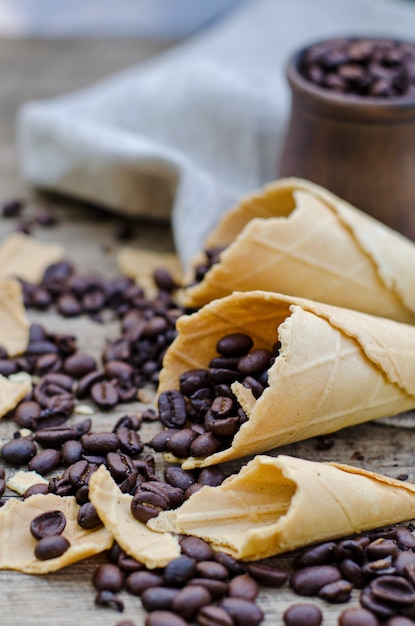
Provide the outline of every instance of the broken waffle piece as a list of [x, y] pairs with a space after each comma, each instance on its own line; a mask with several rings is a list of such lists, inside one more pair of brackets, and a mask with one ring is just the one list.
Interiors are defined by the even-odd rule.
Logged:
[[297, 178], [280, 179], [243, 200], [226, 214], [206, 241], [205, 250], [223, 249], [217, 262], [210, 267], [200, 282], [194, 282], [197, 266], [206, 259], [202, 256], [194, 259], [194, 267], [186, 282], [191, 285], [182, 291], [182, 302], [185, 306], [199, 307], [216, 298], [223, 297], [235, 291], [246, 291], [257, 289], [295, 295], [408, 323], [415, 323], [415, 276], [412, 270], [415, 264], [415, 244], [403, 236], [316, 184]]
[[29, 321], [26, 315], [23, 302], [22, 289], [20, 283], [14, 279], [0, 279], [0, 345], [6, 349], [9, 356], [14, 356], [22, 353], [26, 349], [29, 338]]
[[122, 247], [117, 256], [117, 262], [120, 272], [124, 275], [135, 280], [137, 284], [143, 288], [148, 297], [155, 297], [157, 292], [153, 277], [155, 270], [162, 268], [166, 268], [178, 286], [182, 284], [182, 267], [179, 259], [177, 255], [173, 253], [154, 252], [149, 250], [140, 250], [128, 247]]
[[[77, 520], [79, 506], [73, 496], [60, 497], [53, 494], [46, 495], [34, 495], [22, 501], [10, 498], [0, 510], [0, 569], [8, 569], [33, 574], [44, 574], [55, 571], [74, 563], [109, 549], [113, 542], [112, 536], [103, 526], [93, 530], [85, 530], [78, 525]], [[61, 511], [66, 519], [66, 525], [62, 535], [69, 542], [70, 546], [61, 556], [45, 560], [40, 560], [36, 557], [34, 552], [37, 542], [30, 532], [31, 521], [38, 516], [49, 511]]]
[[18, 373], [7, 378], [1, 375], [0, 376], [0, 418], [16, 407], [19, 402], [32, 390], [31, 377], [25, 373]]
[[268, 385], [257, 399], [240, 381], [231, 383], [231, 390], [248, 417], [225, 448], [201, 458], [190, 457], [183, 462], [183, 469], [201, 467], [270, 450], [279, 446], [316, 436], [332, 433], [343, 428], [378, 418], [397, 414], [415, 407], [415, 327], [393, 321], [311, 301], [267, 292], [255, 291], [235, 294], [209, 303], [193, 315], [183, 316], [177, 322], [178, 335], [166, 352], [161, 373], [158, 392], [180, 389], [180, 376], [189, 370], [208, 369], [218, 341], [229, 333], [246, 333], [252, 338], [255, 348], [271, 348], [278, 338], [281, 344], [278, 355], [268, 371]]
[[40, 241], [28, 235], [21, 233], [12, 233], [0, 244], [0, 278], [7, 278], [14, 277], [22, 279], [32, 283], [38, 283], [40, 282], [47, 267], [53, 263], [60, 261], [64, 255], [64, 250], [62, 245], [58, 243], [52, 243]]
[[172, 560], [180, 555], [180, 547], [177, 539], [168, 533], [162, 535], [151, 530], [143, 523], [134, 518], [131, 512], [132, 495], [122, 493], [106, 468], [102, 466], [92, 474], [89, 485], [89, 497], [103, 523], [123, 550], [129, 555], [150, 569], [164, 566]]
[[293, 550], [310, 544], [345, 536], [415, 518], [415, 485], [388, 478], [384, 476], [350, 466], [333, 463], [319, 463], [283, 455], [275, 457], [258, 455], [235, 475], [229, 477], [219, 487], [203, 487], [176, 510], [163, 512], [148, 522], [150, 527], [161, 532], [167, 531], [200, 537], [212, 544], [215, 549], [224, 551], [238, 559], [257, 560]]

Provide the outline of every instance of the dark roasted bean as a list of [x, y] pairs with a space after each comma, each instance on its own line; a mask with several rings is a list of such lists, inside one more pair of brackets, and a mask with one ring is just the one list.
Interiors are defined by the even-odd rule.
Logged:
[[388, 620], [385, 625], [386, 626], [413, 626], [414, 623], [413, 620], [401, 615], [399, 615], [388, 619]]
[[295, 560], [295, 566], [299, 568], [314, 565], [319, 565], [328, 564], [332, 558], [334, 549], [336, 545], [333, 541], [320, 544], [307, 549], [298, 556]]
[[77, 502], [81, 507], [85, 504], [89, 502], [89, 489], [88, 485], [84, 485], [77, 489], [75, 494], [75, 498]]
[[35, 441], [44, 447], [47, 446], [56, 448], [63, 445], [67, 441], [72, 440], [77, 438], [77, 431], [73, 428], [65, 426], [57, 426], [59, 427], [42, 428], [36, 431], [34, 438]]
[[96, 465], [85, 460], [82, 460], [72, 465], [68, 469], [69, 471], [68, 476], [69, 480], [73, 487], [77, 489], [84, 485], [88, 484], [91, 474], [97, 469]]
[[223, 445], [222, 441], [211, 432], [207, 432], [203, 434], [198, 436], [192, 443], [190, 447], [190, 454], [195, 457], [199, 457], [204, 458], [214, 453], [220, 449]]
[[235, 622], [236, 626], [257, 626], [263, 620], [264, 615], [261, 609], [253, 602], [239, 598], [229, 598], [222, 599], [219, 606], [227, 611], [231, 615]]
[[258, 582], [262, 585], [269, 587], [281, 587], [288, 579], [288, 573], [282, 569], [271, 566], [264, 563], [249, 563], [246, 568], [247, 572]]
[[[245, 570], [239, 562], [231, 556], [221, 551], [216, 551], [215, 553], [214, 560], [224, 565], [229, 572], [231, 576], [235, 576], [241, 574], [243, 574]], [[259, 582], [261, 582], [255, 575], [253, 571], [249, 571], [250, 575], [254, 578]]]
[[182, 394], [175, 390], [170, 390], [172, 391], [161, 392], [158, 398], [158, 409], [160, 417], [160, 421], [168, 428], [181, 427], [185, 424], [187, 418], [185, 400]]
[[283, 621], [286, 626], [318, 626], [322, 623], [323, 619], [321, 610], [315, 605], [307, 603], [298, 603], [287, 608], [283, 615]]
[[7, 377], [17, 372], [17, 368], [16, 364], [12, 361], [11, 361], [4, 359], [0, 359], [0, 375]]
[[66, 527], [66, 519], [64, 513], [58, 510], [53, 511], [48, 511], [39, 515], [32, 520], [30, 524], [30, 531], [34, 538], [38, 540], [42, 539], [44, 537], [52, 535], [60, 535]]
[[226, 418], [218, 419], [213, 416], [210, 411], [208, 411], [205, 418], [205, 422], [206, 430], [210, 431], [214, 435], [218, 437], [231, 437], [236, 434], [239, 429], [240, 425], [240, 420], [238, 416], [230, 416]]
[[157, 610], [150, 613], [146, 618], [145, 622], [145, 626], [187, 626], [187, 622], [181, 617], [169, 611]]
[[149, 491], [142, 490], [140, 485], [139, 486], [131, 502], [131, 512], [134, 517], [141, 522], [145, 523], [150, 519], [157, 516], [162, 511], [168, 508], [169, 503], [167, 498], [161, 494]]
[[209, 388], [210, 384], [209, 371], [206, 369], [192, 369], [194, 370], [189, 370], [181, 374], [179, 384], [180, 392], [184, 395], [188, 397], [192, 396], [196, 392], [202, 388]]
[[15, 410], [13, 417], [16, 422], [20, 427], [25, 428], [32, 428], [32, 419], [38, 416], [41, 411], [41, 406], [37, 402], [31, 401], [22, 401]]
[[243, 574], [233, 578], [230, 582], [228, 588], [228, 595], [232, 597], [241, 597], [253, 601], [257, 596], [259, 591], [258, 586], [256, 582], [252, 577], [247, 574]]
[[166, 449], [179, 458], [187, 458], [190, 454], [190, 448], [192, 443], [198, 436], [197, 432], [190, 428], [186, 428], [178, 431], [172, 435], [167, 442]]
[[246, 355], [241, 357], [238, 362], [238, 371], [247, 376], [252, 376], [269, 368], [271, 359], [273, 356], [271, 350], [265, 349], [259, 349], [253, 350]]
[[[90, 391], [91, 396], [96, 405], [102, 410], [109, 410], [117, 404], [119, 399], [117, 390], [115, 385], [108, 381], [103, 380], [103, 381], [94, 383], [91, 388]], [[79, 394], [79, 387], [78, 392]]]
[[16, 439], [12, 439], [2, 446], [1, 453], [3, 460], [10, 465], [17, 467], [27, 464], [35, 455], [37, 451], [36, 446], [30, 438], [22, 437]]
[[32, 485], [27, 489], [26, 490], [23, 497], [25, 499], [31, 496], [32, 495], [40, 494], [45, 495], [50, 492], [49, 491], [48, 484], [46, 483], [37, 483], [33, 485]]
[[83, 451], [81, 442], [79, 440], [71, 439], [64, 442], [61, 448], [61, 456], [63, 461], [68, 465], [74, 464], [80, 460], [81, 460]]
[[61, 556], [70, 546], [69, 542], [66, 538], [61, 535], [49, 535], [42, 538], [38, 542], [35, 547], [35, 556], [40, 560], [47, 560]]
[[318, 593], [318, 596], [324, 600], [330, 603], [341, 603], [346, 602], [350, 599], [352, 590], [353, 588], [353, 584], [345, 580], [341, 579], [331, 583], [329, 583], [321, 588]]
[[200, 608], [211, 603], [212, 599], [209, 592], [204, 586], [192, 585], [191, 586], [187, 586], [180, 590], [178, 594], [174, 598], [172, 602], [172, 610], [188, 621], [192, 621]]
[[116, 434], [107, 432], [103, 432], [99, 433], [92, 433], [86, 434], [81, 437], [81, 443], [85, 452], [91, 454], [102, 453], [104, 456], [110, 452], [115, 452], [119, 446], [119, 439]]
[[180, 589], [168, 587], [151, 587], [144, 590], [141, 595], [141, 602], [146, 611], [150, 612], [157, 610], [171, 610], [173, 600], [178, 593]]
[[399, 550], [395, 540], [385, 539], [379, 538], [368, 545], [365, 550], [365, 554], [367, 558], [373, 561], [385, 558], [389, 556], [395, 557]]
[[374, 596], [372, 592], [369, 589], [365, 588], [360, 595], [360, 602], [362, 606], [368, 610], [373, 613], [381, 620], [386, 620], [393, 616], [398, 612], [397, 607], [390, 604], [382, 601]]
[[201, 561], [197, 562], [196, 566], [196, 570], [197, 576], [205, 578], [214, 578], [220, 580], [227, 580], [229, 576], [229, 572], [225, 566], [215, 561], [212, 560], [208, 561]]
[[216, 351], [220, 354], [227, 357], [241, 356], [249, 352], [253, 346], [253, 340], [249, 335], [242, 333], [232, 333], [226, 335], [219, 340], [216, 345]]
[[28, 469], [36, 472], [42, 476], [58, 468], [61, 462], [61, 458], [60, 454], [57, 450], [49, 448], [37, 453], [30, 461], [28, 465]]
[[398, 527], [396, 530], [396, 539], [399, 549], [404, 550], [411, 550], [415, 548], [415, 536], [411, 533], [409, 529], [404, 527]]
[[95, 598], [95, 604], [98, 606], [104, 606], [113, 608], [119, 612], [123, 612], [124, 608], [123, 602], [118, 598], [116, 594], [111, 591], [107, 590], [103, 590], [98, 592]]
[[164, 475], [165, 480], [171, 485], [180, 489], [184, 491], [193, 484], [197, 482], [197, 475], [194, 471], [188, 470], [183, 470], [178, 466], [170, 465], [165, 468]]
[[81, 304], [77, 298], [73, 294], [69, 293], [64, 293], [58, 298], [56, 305], [58, 311], [62, 316], [67, 317], [74, 317], [78, 316], [82, 313], [82, 309]]
[[122, 571], [128, 574], [138, 571], [143, 571], [145, 568], [145, 566], [137, 561], [132, 557], [128, 556], [127, 554], [122, 551], [118, 556], [117, 561], [118, 565]]
[[96, 370], [97, 365], [96, 360], [92, 357], [86, 354], [81, 353], [77, 353], [67, 357], [63, 363], [63, 371], [70, 376], [76, 379], [80, 379], [91, 372]]
[[40, 357], [36, 361], [35, 368], [35, 372], [40, 376], [44, 375], [49, 372], [57, 372], [61, 369], [62, 361], [60, 357], [54, 353], [46, 354]]
[[[316, 595], [323, 586], [341, 579], [340, 571], [336, 567], [328, 565], [324, 565], [320, 566], [311, 566], [298, 570], [291, 575], [290, 582], [290, 586], [298, 595], [307, 596]], [[249, 572], [253, 575], [252, 571]]]
[[120, 449], [127, 454], [132, 457], [139, 455], [144, 449], [144, 445], [138, 433], [134, 429], [130, 428], [125, 428], [123, 427], [116, 430], [116, 435], [118, 436]]
[[81, 399], [85, 398], [88, 396], [93, 385], [103, 380], [104, 376], [104, 373], [98, 370], [94, 370], [89, 373], [84, 375], [78, 382], [76, 389], [76, 398]]
[[194, 577], [186, 584], [191, 585], [199, 585], [205, 587], [209, 592], [213, 600], [217, 600], [223, 597], [227, 593], [228, 587], [228, 582], [216, 579], [210, 578], [206, 578]]
[[209, 379], [213, 385], [231, 385], [235, 381], [242, 377], [240, 375], [237, 371], [227, 369], [217, 368], [209, 368]]
[[392, 556], [388, 556], [388, 557], [374, 561], [364, 562], [362, 565], [362, 574], [368, 578], [372, 578], [376, 576], [385, 575], [393, 575], [396, 573], [396, 569], [392, 564]]
[[196, 620], [199, 626], [234, 626], [235, 622], [229, 613], [223, 609], [217, 606], [205, 606], [200, 609], [196, 617]]
[[378, 620], [374, 614], [368, 610], [363, 608], [354, 607], [346, 609], [340, 614], [339, 619], [339, 626], [379, 626]]
[[160, 587], [163, 583], [163, 579], [161, 575], [148, 571], [137, 571], [132, 573], [127, 577], [126, 582], [126, 587], [127, 591], [133, 595], [139, 596], [146, 589], [153, 587]]
[[169, 562], [164, 571], [163, 578], [165, 585], [173, 587], [181, 587], [194, 576], [196, 569], [196, 560], [183, 555]]
[[102, 523], [99, 517], [95, 508], [91, 502], [85, 502], [80, 508], [78, 512], [77, 519], [78, 524], [83, 528], [89, 530], [97, 527], [103, 524]]
[[225, 474], [221, 468], [217, 466], [212, 467], [204, 468], [201, 472], [199, 476], [198, 482], [204, 485], [213, 486], [218, 486], [222, 483], [225, 478]]
[[[262, 394], [265, 387], [262, 383], [251, 376], [247, 376], [241, 381], [244, 388], [250, 389], [255, 399], [258, 399]], [[267, 382], [267, 372], [265, 372], [265, 382]]]
[[212, 560], [214, 556], [214, 552], [210, 545], [207, 542], [200, 538], [190, 536], [186, 536], [179, 540], [182, 553], [189, 557], [194, 559], [197, 561], [207, 561]]
[[95, 571], [93, 577], [93, 584], [98, 591], [103, 590], [108, 590], [117, 593], [122, 590], [124, 583], [124, 576], [119, 567], [111, 563], [100, 564]]
[[353, 583], [354, 587], [358, 588], [362, 588], [365, 584], [366, 580], [361, 568], [356, 562], [350, 559], [346, 559], [340, 562], [338, 566], [343, 578]]
[[384, 576], [380, 576], [370, 582], [369, 588], [374, 596], [382, 601], [393, 603], [400, 605], [407, 605], [415, 603], [415, 591], [412, 585], [404, 578], [400, 576], [392, 576], [386, 575]]
[[154, 451], [159, 452], [163, 452], [167, 450], [167, 445], [170, 438], [174, 433], [180, 432], [180, 430], [175, 428], [169, 428], [165, 429], [156, 435], [149, 441], [147, 445], [151, 447]]

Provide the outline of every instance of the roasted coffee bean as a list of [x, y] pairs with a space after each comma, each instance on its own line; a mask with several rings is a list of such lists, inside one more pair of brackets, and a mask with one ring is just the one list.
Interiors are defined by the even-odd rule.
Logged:
[[187, 622], [181, 617], [169, 611], [157, 610], [150, 613], [146, 618], [145, 622], [145, 626], [187, 626]]
[[244, 598], [251, 601], [255, 600], [259, 592], [258, 586], [256, 582], [252, 577], [247, 574], [243, 574], [233, 578], [230, 582], [228, 588], [228, 595], [231, 597], [239, 597]]
[[190, 452], [191, 456], [204, 458], [213, 454], [220, 449], [223, 445], [221, 439], [217, 437], [211, 432], [207, 432], [203, 434], [198, 436], [191, 444], [190, 448]]
[[148, 571], [137, 571], [132, 573], [127, 577], [126, 582], [126, 588], [129, 593], [133, 595], [139, 596], [146, 589], [153, 587], [158, 587], [162, 586], [163, 582], [163, 578], [161, 575]]
[[117, 483], [119, 483], [127, 479], [130, 475], [134, 476], [134, 482], [138, 472], [131, 458], [123, 454], [115, 453], [116, 452], [111, 452], [106, 455], [106, 464], [112, 476]]
[[96, 465], [85, 460], [82, 460], [72, 465], [68, 469], [68, 478], [73, 487], [77, 489], [84, 485], [88, 484], [91, 474], [97, 469], [97, 465]]
[[334, 541], [322, 543], [305, 550], [296, 557], [294, 563], [296, 568], [308, 567], [306, 566], [328, 564], [332, 559], [334, 550], [337, 544]]
[[167, 450], [174, 454], [178, 458], [187, 458], [190, 454], [190, 448], [192, 443], [198, 436], [197, 432], [190, 428], [186, 428], [178, 431], [172, 435], [167, 442]]
[[196, 560], [183, 555], [169, 562], [164, 571], [163, 578], [165, 585], [172, 587], [181, 587], [193, 577], [196, 571]]
[[241, 375], [236, 371], [222, 368], [209, 368], [209, 377], [211, 384], [216, 386], [221, 385], [230, 385], [237, 380], [241, 379]]
[[[32, 418], [32, 429], [36, 431], [43, 429], [47, 429], [59, 427], [64, 424], [71, 412], [73, 407], [67, 405], [65, 409], [50, 407], [52, 408], [43, 408], [37, 417]], [[59, 396], [55, 396], [56, 399]]]
[[12, 361], [0, 358], [0, 375], [7, 377], [17, 372], [17, 368], [16, 364]]
[[61, 456], [63, 461], [68, 465], [72, 465], [81, 460], [83, 451], [82, 445], [80, 441], [75, 439], [71, 439], [66, 441], [62, 444], [61, 451]]
[[206, 430], [211, 432], [214, 435], [218, 437], [231, 437], [236, 434], [239, 429], [241, 423], [238, 416], [232, 416], [225, 418], [219, 419], [214, 417], [210, 411], [208, 411], [205, 418], [205, 422]]
[[[324, 565], [320, 566], [310, 566], [296, 571], [291, 575], [290, 582], [291, 587], [297, 595], [308, 596], [316, 595], [323, 586], [341, 579], [341, 574], [337, 567], [329, 565]], [[248, 570], [251, 575], [253, 575], [252, 571]]]
[[132, 457], [138, 456], [144, 449], [144, 445], [138, 433], [134, 429], [130, 428], [118, 428], [115, 432], [118, 437], [119, 441], [119, 446], [121, 450], [127, 454]]
[[78, 512], [77, 519], [78, 524], [83, 528], [88, 530], [93, 529], [103, 524], [102, 523], [95, 508], [91, 502], [85, 502], [80, 508]]
[[58, 468], [61, 462], [61, 456], [58, 450], [50, 448], [51, 449], [46, 449], [39, 452], [29, 461], [28, 468], [30, 471], [34, 471], [43, 476], [44, 475]]
[[227, 357], [232, 357], [245, 355], [247, 353], [253, 348], [253, 340], [249, 335], [242, 333], [232, 333], [226, 335], [219, 340], [216, 345], [216, 351], [220, 354]]
[[365, 550], [365, 554], [367, 558], [373, 561], [386, 558], [386, 557], [391, 556], [393, 557], [397, 555], [399, 550], [395, 540], [385, 539], [380, 538], [372, 542], [367, 546]]
[[3, 460], [7, 463], [15, 467], [19, 467], [28, 463], [34, 457], [37, 452], [37, 449], [34, 443], [30, 438], [24, 437], [19, 437], [19, 438], [10, 440], [2, 446], [1, 453]]
[[30, 524], [30, 531], [34, 538], [38, 540], [42, 539], [44, 537], [54, 535], [60, 535], [66, 527], [66, 518], [63, 512], [56, 510], [52, 511], [48, 511], [39, 515], [32, 520]]
[[172, 391], [161, 392], [158, 398], [158, 409], [161, 422], [168, 428], [181, 427], [185, 424], [187, 418], [185, 400], [182, 394], [175, 390], [170, 390]]
[[89, 373], [84, 375], [78, 382], [76, 389], [76, 397], [79, 399], [83, 399], [88, 396], [93, 385], [102, 381], [104, 377], [104, 373], [98, 370], [94, 370]]
[[13, 417], [16, 422], [20, 427], [32, 429], [32, 419], [38, 416], [41, 411], [41, 406], [37, 402], [31, 401], [22, 401], [17, 407], [14, 412]]
[[363, 607], [377, 616], [381, 621], [386, 620], [396, 615], [398, 611], [397, 607], [381, 600], [375, 596], [368, 588], [362, 590], [360, 597], [360, 602]]
[[400, 576], [393, 576], [383, 575], [385, 576], [380, 576], [371, 581], [369, 587], [373, 595], [377, 598], [383, 601], [400, 605], [409, 605], [415, 603], [415, 591], [412, 585], [404, 578]]
[[216, 417], [223, 418], [228, 416], [234, 408], [234, 403], [232, 399], [226, 396], [217, 396], [213, 401], [211, 405], [211, 411]]
[[201, 561], [197, 562], [196, 567], [196, 572], [197, 576], [205, 578], [214, 578], [220, 580], [227, 580], [229, 576], [229, 572], [225, 566], [213, 560], [207, 561]]
[[80, 379], [91, 372], [96, 370], [97, 366], [96, 360], [92, 357], [86, 354], [80, 353], [76, 353], [68, 357], [67, 357], [63, 363], [63, 371], [70, 376], [76, 379]]
[[230, 598], [225, 598], [220, 602], [219, 606], [227, 611], [231, 615], [235, 622], [236, 626], [257, 626], [264, 619], [264, 615], [261, 609], [253, 602], [239, 598]]
[[364, 576], [368, 579], [383, 575], [393, 575], [396, 573], [396, 569], [392, 564], [392, 556], [388, 556], [388, 557], [374, 561], [364, 562], [362, 565], [362, 572]]
[[162, 334], [167, 330], [168, 326], [168, 322], [164, 317], [160, 316], [155, 316], [147, 321], [143, 329], [142, 333], [143, 337], [150, 338], [154, 338]]
[[[315, 605], [307, 603], [294, 604], [287, 608], [283, 615], [283, 621], [286, 626], [319, 626], [323, 620], [323, 616], [321, 610]], [[364, 626], [364, 624], [360, 625]]]
[[170, 438], [174, 433], [180, 432], [180, 430], [175, 428], [167, 428], [162, 431], [153, 437], [147, 444], [150, 447], [157, 452], [163, 452], [167, 450], [167, 445]]
[[167, 509], [169, 504], [168, 500], [163, 494], [142, 490], [140, 485], [139, 486], [131, 502], [131, 514], [139, 521], [145, 523], [150, 519], [156, 517], [162, 511]]
[[212, 560], [214, 556], [214, 552], [210, 545], [207, 542], [200, 538], [189, 536], [185, 536], [179, 540], [182, 553], [189, 557], [198, 561], [208, 561]]
[[196, 493], [202, 489], [205, 486], [199, 483], [197, 483], [192, 485], [184, 492], [184, 499], [186, 500], [190, 498], [194, 493]]
[[385, 626], [413, 626], [414, 623], [413, 620], [408, 618], [404, 616], [398, 615], [387, 620]]
[[213, 600], [217, 600], [223, 597], [227, 594], [228, 588], [228, 582], [223, 581], [218, 579], [194, 577], [186, 584], [191, 585], [197, 585], [205, 587], [209, 592]]
[[353, 584], [346, 580], [340, 579], [340, 580], [330, 583], [324, 586], [319, 590], [318, 595], [320, 598], [330, 603], [341, 603], [346, 602], [350, 599], [353, 588]]
[[141, 595], [141, 601], [143, 606], [148, 613], [156, 610], [171, 610], [173, 600], [181, 590], [176, 588], [166, 587], [151, 587], [144, 590]]
[[238, 371], [247, 376], [252, 376], [269, 368], [270, 366], [270, 362], [273, 356], [271, 350], [265, 349], [259, 349], [253, 350], [246, 355], [241, 357], [238, 362]]
[[[242, 384], [244, 388], [250, 389], [255, 399], [258, 399], [262, 394], [266, 386], [262, 384], [262, 383], [251, 376], [247, 376], [242, 380]], [[266, 370], [264, 374], [265, 378], [264, 382], [267, 383], [268, 377]], [[262, 374], [261, 377], [262, 379]]]
[[29, 343], [25, 351], [25, 356], [35, 356], [37, 357], [41, 355], [52, 353], [58, 353], [58, 348], [53, 342], [46, 340], [41, 340], [39, 341], [33, 341]]
[[189, 370], [181, 374], [179, 382], [179, 388], [181, 393], [187, 397], [191, 397], [194, 393], [198, 392], [202, 388], [209, 388], [210, 384], [209, 371], [206, 369], [192, 369], [194, 370]]
[[184, 491], [193, 484], [197, 482], [197, 476], [196, 472], [189, 470], [182, 470], [181, 467], [174, 465], [170, 465], [165, 468], [164, 473], [164, 477], [166, 481], [171, 485], [180, 489]]
[[108, 590], [117, 593], [122, 590], [124, 583], [124, 576], [119, 567], [111, 563], [100, 564], [95, 571], [93, 577], [93, 584], [98, 591], [103, 590]]
[[46, 483], [37, 483], [33, 485], [32, 485], [28, 488], [26, 490], [23, 496], [24, 499], [26, 499], [32, 495], [40, 494], [45, 495], [50, 492], [49, 491], [48, 484]]
[[196, 620], [199, 626], [234, 626], [235, 622], [229, 613], [223, 609], [217, 606], [210, 606], [201, 607], [196, 617]]
[[379, 626], [379, 622], [375, 615], [368, 610], [363, 608], [354, 607], [346, 609], [340, 614], [339, 619], [339, 626]]
[[211, 604], [212, 599], [208, 591], [204, 586], [192, 585], [191, 586], [187, 586], [180, 590], [178, 594], [173, 598], [171, 609], [176, 613], [180, 615], [185, 619], [189, 621], [192, 621], [201, 607]]
[[105, 296], [102, 290], [98, 288], [94, 288], [89, 291], [82, 296], [81, 303], [82, 308], [85, 312], [90, 313], [95, 313], [101, 310], [105, 303]]
[[44, 447], [48, 446], [49, 447], [57, 448], [63, 445], [67, 441], [76, 439], [78, 435], [76, 429], [65, 426], [57, 426], [59, 427], [42, 428], [37, 430], [33, 438], [38, 443]]
[[[109, 410], [117, 404], [119, 399], [117, 390], [115, 385], [111, 382], [103, 380], [103, 381], [94, 383], [90, 390], [91, 397], [97, 406], [102, 410]], [[78, 387], [78, 395], [79, 393], [79, 385]]]
[[81, 507], [88, 502], [89, 502], [89, 489], [88, 485], [83, 485], [78, 489], [76, 490], [75, 497], [76, 501]]
[[398, 546], [400, 550], [411, 550], [415, 548], [415, 536], [411, 533], [409, 529], [404, 527], [398, 527], [396, 530], [396, 539]]
[[213, 467], [204, 468], [200, 473], [198, 480], [198, 482], [204, 485], [213, 486], [211, 487], [218, 486], [225, 480], [226, 476], [223, 470], [218, 466], [211, 466]]
[[102, 432], [98, 433], [90, 433], [81, 436], [81, 443], [85, 452], [89, 454], [101, 454], [105, 455], [111, 452], [115, 452], [119, 446], [119, 439], [116, 434], [107, 432]]
[[81, 315], [82, 311], [82, 307], [80, 302], [73, 294], [69, 293], [63, 293], [58, 299], [56, 304], [57, 310], [62, 316], [67, 317], [75, 317]]
[[120, 381], [128, 382], [130, 383], [132, 381], [134, 373], [134, 368], [130, 364], [123, 361], [114, 360], [110, 360], [105, 363], [104, 371], [105, 375], [109, 380], [114, 378]]
[[34, 552], [37, 559], [42, 560], [47, 560], [61, 556], [70, 546], [69, 542], [66, 538], [61, 535], [49, 535], [42, 537], [36, 545]]
[[172, 276], [169, 271], [164, 268], [157, 268], [153, 273], [153, 278], [157, 287], [161, 290], [169, 293], [177, 288], [177, 284]]
[[61, 369], [62, 365], [62, 361], [60, 357], [54, 353], [46, 354], [38, 358], [36, 361], [34, 370], [38, 375], [42, 376], [50, 372], [57, 372]]
[[346, 559], [341, 561], [338, 566], [343, 578], [349, 581], [353, 584], [355, 588], [363, 588], [366, 582], [366, 580], [361, 568], [356, 562], [350, 559]]
[[246, 567], [247, 572], [258, 582], [263, 586], [272, 587], [281, 587], [288, 579], [288, 573], [282, 569], [271, 566], [264, 563], [249, 563]]
[[98, 606], [103, 606], [113, 608], [119, 612], [123, 612], [124, 608], [124, 604], [123, 603], [114, 592], [107, 590], [99, 591], [95, 597], [95, 604]]
[[143, 571], [145, 568], [145, 566], [137, 561], [132, 557], [129, 556], [122, 551], [118, 556], [117, 561], [116, 561], [121, 570], [127, 574], [129, 574], [138, 571]]
[[[245, 571], [241, 564], [235, 559], [231, 556], [224, 552], [220, 551], [216, 551], [214, 556], [214, 560], [224, 565], [229, 572], [231, 576], [235, 576], [244, 573]], [[255, 575], [252, 570], [248, 573], [259, 582], [261, 582]]]

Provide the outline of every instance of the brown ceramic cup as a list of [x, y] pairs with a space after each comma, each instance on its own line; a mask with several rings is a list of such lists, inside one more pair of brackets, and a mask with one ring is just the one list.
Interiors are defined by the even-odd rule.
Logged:
[[300, 73], [300, 64], [309, 46], [293, 55], [288, 64], [287, 75], [292, 95], [291, 116], [277, 173], [279, 177], [294, 176], [301, 177], [320, 184], [379, 220], [415, 240], [415, 95], [388, 97], [374, 97], [339, 93], [314, 84]]

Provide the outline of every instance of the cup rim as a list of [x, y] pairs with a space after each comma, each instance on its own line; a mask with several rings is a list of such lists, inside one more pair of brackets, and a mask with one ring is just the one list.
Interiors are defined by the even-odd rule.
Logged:
[[405, 43], [415, 43], [402, 40], [395, 37], [352, 35], [320, 39], [306, 45], [295, 51], [288, 60], [286, 67], [286, 77], [292, 89], [312, 101], [318, 101], [333, 109], [353, 111], [366, 110], [376, 110], [385, 114], [390, 113], [396, 114], [397, 110], [403, 113], [415, 112], [415, 94], [387, 97], [361, 96], [354, 94], [341, 93], [316, 85], [302, 75], [299, 68], [300, 62], [305, 53], [313, 46], [342, 39], [347, 39], [351, 41], [359, 39], [371, 40], [388, 39]]

